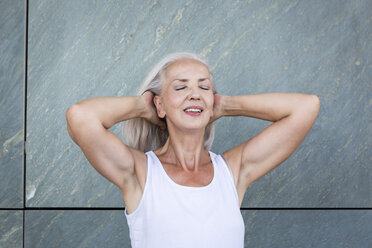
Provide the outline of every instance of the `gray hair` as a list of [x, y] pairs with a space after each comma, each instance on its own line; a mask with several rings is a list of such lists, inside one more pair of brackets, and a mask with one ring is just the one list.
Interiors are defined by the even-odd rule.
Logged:
[[[123, 136], [126, 140], [129, 146], [144, 152], [155, 149], [164, 145], [169, 135], [168, 130], [166, 129], [162, 129], [157, 125], [153, 124], [142, 118], [134, 118], [136, 119], [131, 119], [125, 122], [123, 126]], [[154, 95], [161, 95], [162, 87], [162, 76], [166, 69], [173, 63], [182, 59], [193, 59], [199, 61], [209, 68], [206, 62], [197, 55], [192, 53], [184, 52], [176, 53], [170, 54], [164, 58], [157, 64], [153, 68], [147, 76], [139, 90], [138, 95], [142, 95], [145, 91], [150, 91], [154, 93]], [[206, 127], [204, 137], [204, 147], [206, 150], [210, 150], [214, 139], [214, 123], [209, 123]], [[213, 93], [217, 93], [215, 84], [211, 74], [210, 75], [210, 81], [211, 79]], [[153, 104], [154, 111], [157, 113], [155, 105]]]

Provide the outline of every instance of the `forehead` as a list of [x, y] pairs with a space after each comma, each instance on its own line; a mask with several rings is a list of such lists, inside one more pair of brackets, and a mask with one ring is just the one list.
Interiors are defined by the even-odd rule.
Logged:
[[201, 62], [193, 59], [183, 59], [172, 63], [165, 71], [164, 75], [166, 79], [171, 80], [177, 78], [182, 78], [201, 77], [209, 77], [209, 71], [208, 67]]

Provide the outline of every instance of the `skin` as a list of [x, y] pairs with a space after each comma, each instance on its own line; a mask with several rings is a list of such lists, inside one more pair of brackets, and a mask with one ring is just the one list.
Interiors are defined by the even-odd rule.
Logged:
[[[156, 150], [155, 153], [165, 163], [181, 168], [186, 176], [193, 177], [195, 173], [199, 173], [201, 163], [209, 162], [211, 168], [210, 160], [208, 152], [204, 150], [203, 143], [205, 128], [213, 115], [214, 96], [210, 79], [210, 74], [208, 68], [203, 64], [194, 60], [184, 60], [176, 62], [169, 66], [165, 72], [162, 92], [161, 96], [155, 96], [154, 101], [157, 111], [158, 117], [162, 118], [166, 117], [167, 126], [170, 137], [164, 146]], [[191, 116], [185, 113], [184, 109], [189, 106], [194, 106], [196, 105], [204, 108], [200, 116]]]
[[[124, 97], [104, 97], [87, 99], [71, 106], [66, 112], [67, 126], [69, 134], [73, 140], [81, 149], [88, 160], [97, 171], [117, 186], [121, 190], [128, 213], [132, 213], [137, 207], [141, 199], [146, 181], [147, 165], [146, 155], [142, 152], [126, 145], [108, 129], [116, 123], [134, 118], [143, 118], [165, 128], [163, 118], [165, 118], [170, 136], [165, 145], [154, 151], [162, 163], [164, 168], [173, 181], [181, 185], [197, 187], [204, 186], [210, 183], [213, 177], [213, 167], [208, 152], [203, 147], [203, 138], [206, 125], [224, 116], [245, 116], [273, 122], [254, 137], [224, 152], [223, 157], [233, 173], [234, 181], [238, 194], [240, 206], [247, 189], [253, 182], [278, 166], [292, 154], [305, 138], [314, 123], [319, 111], [320, 105], [318, 97], [314, 95], [295, 93], [271, 93], [252, 95], [230, 96], [213, 94], [209, 80], [210, 76], [208, 69], [205, 65], [195, 60], [183, 59], [173, 63], [168, 67], [163, 76], [163, 88], [160, 96], [155, 96], [150, 92], [145, 92], [142, 96]], [[202, 106], [204, 110], [200, 116], [192, 117], [186, 114], [183, 110], [190, 105]], [[152, 106], [153, 102], [156, 107], [156, 112]]]

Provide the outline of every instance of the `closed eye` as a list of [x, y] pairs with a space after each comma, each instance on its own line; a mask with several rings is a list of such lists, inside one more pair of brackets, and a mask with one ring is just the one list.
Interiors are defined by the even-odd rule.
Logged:
[[209, 90], [209, 87], [205, 86], [200, 86], [201, 89], [205, 90]]
[[176, 91], [181, 90], [186, 88], [186, 86], [181, 86], [183, 87], [179, 87], [175, 89]]

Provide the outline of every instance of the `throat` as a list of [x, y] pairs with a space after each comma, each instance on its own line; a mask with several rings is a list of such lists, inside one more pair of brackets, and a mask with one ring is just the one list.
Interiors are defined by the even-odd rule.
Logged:
[[168, 163], [163, 163], [163, 167], [166, 173], [171, 180], [177, 184], [182, 185], [180, 186], [199, 187], [203, 187], [208, 185], [213, 181], [214, 175], [214, 171], [213, 164], [211, 163], [202, 165], [199, 169], [198, 171], [191, 171], [187, 172], [182, 168], [167, 164]]

